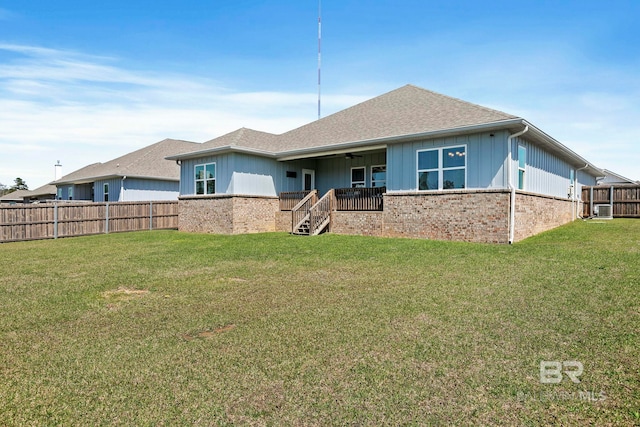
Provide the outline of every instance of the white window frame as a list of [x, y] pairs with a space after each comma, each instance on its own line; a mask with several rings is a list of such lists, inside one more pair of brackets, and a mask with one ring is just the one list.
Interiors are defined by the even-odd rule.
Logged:
[[[371, 187], [375, 187], [377, 188], [382, 187], [386, 187], [387, 179], [387, 171], [386, 164], [382, 165], [372, 165], [370, 169], [371, 183]], [[384, 168], [385, 176], [385, 177], [384, 181], [380, 180], [374, 180], [374, 174], [373, 169], [376, 168]], [[376, 182], [384, 182], [384, 185], [378, 186], [375, 185]]]
[[[464, 189], [468, 188], [467, 183], [467, 157], [468, 153], [466, 144], [461, 145], [447, 146], [434, 148], [420, 149], [416, 151], [416, 187], [417, 191], [447, 191]], [[444, 182], [444, 172], [453, 170], [464, 170], [464, 188], [445, 189], [443, 188]], [[457, 149], [455, 148], [462, 148], [464, 151], [464, 166], [444, 167], [443, 150]], [[419, 169], [419, 152], [438, 151], [438, 167], [430, 169]], [[420, 190], [420, 172], [438, 172], [438, 189]]]
[[[199, 164], [194, 165], [194, 194], [198, 195], [197, 190], [197, 182], [203, 182], [204, 188], [203, 186], [204, 192], [200, 195], [205, 195], [216, 194], [217, 186], [216, 187], [217, 181], [217, 167], [216, 162], [211, 162], [207, 163]], [[214, 174], [213, 178], [209, 178], [199, 179], [197, 177], [197, 168], [201, 166], [203, 167], [206, 175], [207, 166], [211, 165], [215, 166], [214, 167]], [[208, 181], [214, 181], [214, 193], [207, 193], [208, 187]]]
[[109, 200], [109, 183], [104, 183], [103, 186], [103, 201], [108, 202]]
[[[351, 188], [362, 188], [366, 187], [366, 166], [359, 166], [357, 167], [351, 167], [351, 176], [350, 174], [351, 182]], [[363, 170], [363, 181], [353, 181], [353, 171], [357, 169], [359, 169]], [[356, 184], [355, 186], [353, 185]]]
[[[519, 144], [518, 147], [518, 189], [521, 190], [525, 190], [526, 186], [526, 178], [527, 150], [526, 146]], [[525, 151], [524, 152], [524, 167], [520, 167], [520, 160], [521, 150]], [[522, 182], [520, 179], [520, 174], [522, 171]]]

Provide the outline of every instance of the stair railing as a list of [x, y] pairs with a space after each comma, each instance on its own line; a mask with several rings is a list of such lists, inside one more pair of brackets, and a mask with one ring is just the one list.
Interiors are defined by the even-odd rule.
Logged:
[[292, 213], [292, 228], [291, 232], [293, 233], [305, 222], [306, 218], [309, 214], [310, 209], [317, 201], [317, 190], [313, 190], [308, 194], [293, 207], [291, 211]]
[[310, 208], [309, 229], [309, 235], [318, 235], [324, 228], [330, 224], [331, 218], [331, 213], [335, 207], [335, 198], [334, 189], [331, 189], [319, 200]]

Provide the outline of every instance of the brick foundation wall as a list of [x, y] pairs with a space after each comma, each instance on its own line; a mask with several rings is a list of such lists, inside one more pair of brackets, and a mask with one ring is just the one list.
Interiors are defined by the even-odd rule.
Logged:
[[574, 220], [573, 211], [575, 203], [570, 200], [538, 195], [529, 193], [517, 192], [516, 199], [514, 241], [516, 242], [539, 233], [562, 225]]
[[277, 211], [276, 214], [275, 223], [276, 231], [281, 232], [292, 232], [292, 211]]
[[179, 231], [221, 234], [240, 234], [276, 231], [275, 215], [279, 208], [277, 198], [266, 197], [236, 196], [218, 195], [220, 196], [201, 196], [183, 197], [179, 198], [178, 223]]
[[403, 237], [476, 242], [508, 243], [509, 225], [510, 193], [506, 190], [462, 190], [438, 193], [386, 193], [384, 198], [383, 235], [389, 237]]
[[332, 221], [330, 231], [331, 233], [353, 235], [378, 236], [383, 236], [383, 219], [384, 213], [376, 211], [356, 211], [350, 212], [336, 211], [332, 213]]

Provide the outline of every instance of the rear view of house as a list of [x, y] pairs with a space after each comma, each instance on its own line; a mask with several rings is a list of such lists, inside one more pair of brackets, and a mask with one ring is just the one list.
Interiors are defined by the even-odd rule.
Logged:
[[197, 146], [193, 151], [172, 155], [168, 159], [180, 162], [180, 226], [181, 230], [230, 234], [279, 230], [303, 234], [315, 234], [325, 231], [337, 233], [503, 243], [514, 242], [573, 220], [581, 210], [580, 190], [583, 185], [594, 185], [602, 171], [524, 119], [413, 86], [408, 85], [280, 135], [275, 135], [244, 128]]

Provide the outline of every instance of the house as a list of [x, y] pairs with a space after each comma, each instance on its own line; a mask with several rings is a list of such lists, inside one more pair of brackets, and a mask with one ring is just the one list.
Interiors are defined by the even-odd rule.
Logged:
[[580, 190], [583, 185], [593, 185], [604, 172], [523, 118], [453, 98], [411, 85], [407, 85], [280, 135], [276, 135], [243, 128], [202, 144], [192, 151], [171, 155], [168, 159], [180, 162], [179, 224], [180, 230], [229, 234], [275, 231], [314, 234], [324, 231], [337, 233], [483, 242], [511, 243], [571, 221], [581, 212]]
[[32, 191], [28, 190], [17, 190], [10, 193], [4, 195], [0, 197], [0, 203], [5, 204], [12, 204], [23, 203], [25, 197], [29, 197]]
[[57, 200], [82, 200], [98, 202], [165, 200], [176, 200], [179, 193], [179, 180], [180, 166], [174, 161], [169, 161], [164, 158], [170, 154], [181, 153], [193, 150], [198, 144], [192, 142], [169, 139], [161, 141], [104, 163], [94, 163], [73, 172], [51, 183], [57, 187]]
[[635, 181], [631, 179], [625, 177], [609, 170], [603, 168], [604, 176], [599, 178], [597, 182], [598, 185], [614, 185], [627, 184], [636, 185], [640, 184], [640, 181]]

